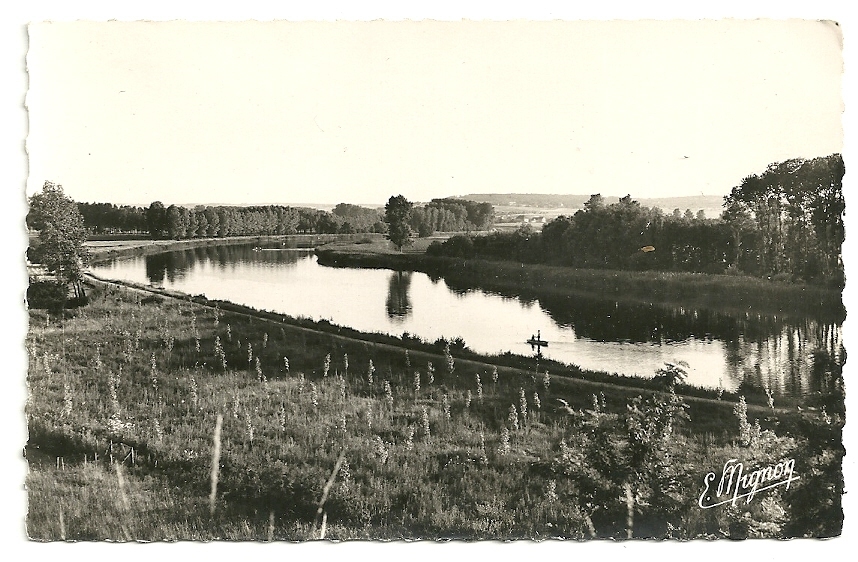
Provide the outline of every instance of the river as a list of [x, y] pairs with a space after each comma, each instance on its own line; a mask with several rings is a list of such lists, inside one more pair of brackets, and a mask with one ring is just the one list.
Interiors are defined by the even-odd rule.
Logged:
[[452, 287], [443, 279], [432, 279], [427, 274], [376, 269], [336, 268], [319, 265], [311, 249], [277, 247], [254, 250], [253, 245], [232, 245], [176, 251], [142, 257], [120, 258], [92, 265], [92, 272], [101, 277], [142, 283], [300, 317], [322, 319], [362, 331], [401, 335], [406, 332], [426, 340], [461, 337], [470, 349], [485, 354], [509, 352], [532, 356], [532, 347], [524, 342], [538, 331], [549, 344], [542, 352], [546, 357], [592, 370], [649, 377], [666, 362], [687, 361], [689, 384], [748, 393], [770, 388], [774, 395], [800, 397], [817, 392], [830, 391], [845, 359], [841, 324], [802, 317], [796, 318], [617, 301], [581, 296], [539, 298]]

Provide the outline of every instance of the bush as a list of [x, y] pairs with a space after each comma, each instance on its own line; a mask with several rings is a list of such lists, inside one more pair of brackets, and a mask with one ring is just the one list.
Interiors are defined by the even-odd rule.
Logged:
[[771, 277], [772, 282], [779, 283], [791, 283], [795, 280], [792, 274], [787, 272], [778, 273]]
[[34, 281], [28, 286], [26, 299], [28, 307], [32, 309], [39, 309], [58, 310], [62, 308], [67, 299], [67, 286], [63, 283], [55, 281]]
[[429, 245], [426, 250], [426, 254], [432, 256], [442, 256], [444, 253], [443, 249], [443, 245], [440, 241], [436, 240]]
[[473, 258], [475, 253], [473, 241], [470, 236], [464, 235], [455, 235], [449, 239], [443, 244], [444, 254], [451, 257], [468, 258]]

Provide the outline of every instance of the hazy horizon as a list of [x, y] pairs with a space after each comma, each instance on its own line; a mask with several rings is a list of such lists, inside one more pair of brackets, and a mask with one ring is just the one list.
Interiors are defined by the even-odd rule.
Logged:
[[[253, 206], [283, 206], [312, 208], [329, 210], [341, 203], [349, 204], [369, 208], [383, 208], [387, 201], [371, 202], [338, 201], [334, 203], [297, 201], [265, 201], [249, 203], [228, 203], [213, 201], [190, 202], [186, 201], [173, 201], [169, 202], [160, 200], [140, 202], [117, 203], [109, 200], [98, 201], [92, 200], [81, 200], [73, 198], [76, 202], [93, 204], [100, 203], [113, 204], [118, 206], [147, 207], [155, 201], [159, 201], [166, 206], [173, 205], [191, 208], [198, 206], [207, 206], [214, 207], [223, 206], [230, 207]], [[519, 195], [559, 197], [575, 197], [588, 198], [594, 194], [584, 193], [568, 193], [564, 194], [552, 193], [511, 193], [488, 193], [439, 196], [424, 200], [409, 200], [413, 203], [418, 204], [428, 203], [433, 199], [456, 198], [465, 198], [469, 195]], [[607, 200], [618, 199], [627, 195], [631, 195], [633, 200], [646, 202], [663, 201], [678, 201], [704, 198], [708, 199], [722, 198], [722, 195], [709, 194], [685, 195], [670, 197], [636, 197], [632, 194], [621, 195], [601, 193], [602, 197]], [[65, 195], [73, 196], [69, 192], [64, 189]], [[400, 195], [395, 193], [390, 196]]]

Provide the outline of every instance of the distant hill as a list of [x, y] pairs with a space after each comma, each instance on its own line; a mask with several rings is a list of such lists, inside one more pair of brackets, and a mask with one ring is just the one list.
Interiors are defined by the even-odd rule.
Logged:
[[[524, 194], [513, 193], [509, 194], [471, 194], [453, 197], [455, 198], [489, 203], [495, 206], [533, 207], [546, 208], [566, 207], [581, 208], [586, 201], [590, 198], [590, 195], [564, 195], [542, 194]], [[619, 198], [613, 198], [615, 201]]]
[[[532, 194], [512, 193], [510, 194], [471, 194], [454, 197], [479, 202], [486, 202], [498, 207], [530, 207], [546, 209], [568, 208], [574, 210], [583, 208], [584, 203], [589, 200], [590, 195]], [[690, 209], [695, 212], [700, 209], [706, 210], [708, 216], [711, 210], [721, 209], [724, 197], [716, 195], [695, 195], [693, 196], [657, 198], [633, 198], [643, 206], [650, 207], [659, 207], [668, 212], [676, 208], [681, 210]], [[619, 196], [603, 196], [606, 204], [619, 202]]]

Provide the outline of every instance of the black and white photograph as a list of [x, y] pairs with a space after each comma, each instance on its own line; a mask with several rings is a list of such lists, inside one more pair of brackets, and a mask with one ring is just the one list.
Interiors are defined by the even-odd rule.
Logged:
[[565, 541], [572, 554], [577, 543], [835, 538], [844, 534], [846, 389], [846, 202], [844, 26], [834, 18], [321, 18], [116, 20], [80, 17], [26, 22], [26, 93], [26, 177], [6, 187], [22, 200], [22, 246], [9, 265], [27, 272], [19, 309], [21, 367], [6, 374], [22, 385], [23, 402], [12, 407], [24, 428], [16, 452], [26, 510], [19, 524], [28, 542]]

